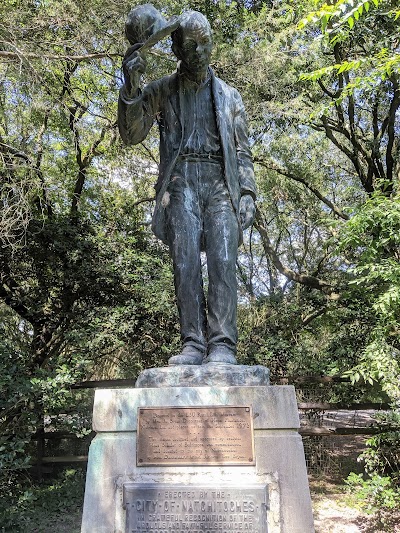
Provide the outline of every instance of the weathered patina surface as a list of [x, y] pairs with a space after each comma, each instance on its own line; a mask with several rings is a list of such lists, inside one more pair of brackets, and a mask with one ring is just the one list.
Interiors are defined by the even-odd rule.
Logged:
[[[254, 217], [256, 189], [244, 107], [239, 93], [215, 76], [209, 65], [212, 47], [211, 28], [206, 18], [198, 12], [189, 11], [179, 17], [179, 26], [172, 33], [172, 49], [178, 60], [178, 67], [176, 73], [150, 83], [142, 91], [139, 87], [141, 75], [145, 72], [146, 62], [140, 51], [142, 43], [134, 44], [127, 52], [123, 65], [125, 83], [120, 92], [118, 122], [121, 135], [126, 144], [137, 144], [145, 139], [154, 121], [158, 122], [160, 134], [160, 168], [156, 191], [156, 204], [152, 225], [155, 235], [169, 246], [174, 265], [175, 287], [180, 317], [181, 334], [183, 346], [182, 352], [169, 360], [170, 365], [199, 365], [203, 363], [236, 363], [237, 328], [236, 323], [237, 295], [236, 266], [237, 251], [242, 237], [242, 231], [251, 225]], [[207, 303], [204, 295], [200, 251], [206, 252], [208, 273]], [[155, 31], [159, 31], [160, 24], [154, 23]], [[153, 11], [147, 6], [146, 17], [149, 9], [157, 21]]]

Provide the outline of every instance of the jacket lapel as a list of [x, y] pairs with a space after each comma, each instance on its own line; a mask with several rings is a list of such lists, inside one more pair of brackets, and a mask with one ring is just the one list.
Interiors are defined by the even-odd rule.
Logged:
[[176, 71], [171, 77], [168, 86], [168, 93], [166, 97], [173, 111], [177, 117], [181, 126], [182, 126], [181, 107], [181, 98], [180, 94], [181, 92], [179, 80], [179, 76]]
[[223, 111], [225, 106], [225, 97], [223, 89], [219, 81], [216, 77], [211, 68], [210, 70], [211, 71], [212, 91], [216, 115], [218, 129], [221, 135], [223, 128], [223, 119], [224, 115]]

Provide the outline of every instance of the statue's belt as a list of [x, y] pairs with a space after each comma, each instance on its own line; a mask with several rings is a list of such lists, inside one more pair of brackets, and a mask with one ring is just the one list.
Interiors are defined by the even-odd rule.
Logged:
[[203, 162], [208, 163], [212, 162], [220, 164], [224, 163], [223, 162], [223, 157], [222, 155], [207, 153], [198, 154], [198, 153], [186, 153], [184, 154], [179, 154], [177, 161], [184, 161]]

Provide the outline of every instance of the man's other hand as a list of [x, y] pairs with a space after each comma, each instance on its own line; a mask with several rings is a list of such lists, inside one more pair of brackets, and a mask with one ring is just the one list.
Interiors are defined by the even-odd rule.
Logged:
[[244, 230], [251, 226], [253, 222], [255, 216], [256, 208], [254, 200], [251, 195], [243, 195], [240, 200], [239, 212], [241, 225], [243, 230]]

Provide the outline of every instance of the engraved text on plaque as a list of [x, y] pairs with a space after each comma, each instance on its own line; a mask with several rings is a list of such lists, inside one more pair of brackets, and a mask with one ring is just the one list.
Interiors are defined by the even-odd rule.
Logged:
[[267, 533], [267, 485], [245, 485], [241, 488], [228, 486], [203, 486], [129, 483], [125, 483], [123, 487], [123, 505], [126, 510], [126, 533], [165, 533], [176, 532], [199, 533]]
[[137, 466], [158, 465], [186, 465], [190, 464], [205, 465], [254, 465], [254, 445], [251, 407], [225, 406], [215, 406], [213, 407], [172, 407], [138, 408]]

